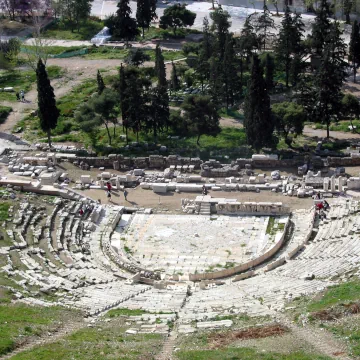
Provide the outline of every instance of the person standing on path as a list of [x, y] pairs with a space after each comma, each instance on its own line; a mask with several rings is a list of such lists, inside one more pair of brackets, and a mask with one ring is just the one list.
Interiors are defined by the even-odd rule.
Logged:
[[111, 192], [109, 191], [107, 191], [107, 197], [109, 202], [111, 202]]
[[124, 194], [125, 201], [127, 201], [127, 197], [128, 193], [124, 188], [123, 194]]
[[16, 95], [17, 101], [20, 101], [20, 96], [19, 92], [16, 92]]

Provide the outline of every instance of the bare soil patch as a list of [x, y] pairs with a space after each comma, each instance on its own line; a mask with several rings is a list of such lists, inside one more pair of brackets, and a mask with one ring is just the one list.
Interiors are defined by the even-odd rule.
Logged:
[[210, 344], [210, 349], [215, 349], [223, 347], [228, 345], [238, 340], [244, 340], [264, 338], [278, 336], [280, 336], [290, 331], [288, 328], [279, 324], [275, 324], [261, 327], [253, 327], [246, 329], [235, 331], [219, 333], [214, 333], [210, 335], [208, 339]]

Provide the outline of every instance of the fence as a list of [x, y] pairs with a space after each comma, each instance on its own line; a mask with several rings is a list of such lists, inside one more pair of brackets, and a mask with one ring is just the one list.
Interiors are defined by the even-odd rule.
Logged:
[[[68, 58], [88, 54], [88, 49], [86, 48], [78, 50], [77, 50], [66, 52], [66, 51], [60, 54], [54, 55], [48, 55], [49, 58]], [[29, 54], [35, 55], [38, 53], [30, 49], [23, 47], [21, 47], [21, 52]]]

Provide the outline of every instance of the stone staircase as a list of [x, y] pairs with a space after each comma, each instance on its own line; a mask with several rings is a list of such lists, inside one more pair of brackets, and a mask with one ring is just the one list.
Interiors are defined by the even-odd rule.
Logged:
[[211, 215], [211, 206], [209, 202], [202, 202], [200, 206], [199, 215]]

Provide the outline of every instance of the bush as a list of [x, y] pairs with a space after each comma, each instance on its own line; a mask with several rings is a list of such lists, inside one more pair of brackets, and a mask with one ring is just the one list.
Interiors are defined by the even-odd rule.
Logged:
[[13, 109], [11, 107], [3, 106], [0, 105], [0, 124], [4, 122], [5, 122], [5, 121], [10, 113]]

